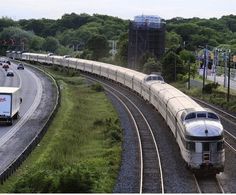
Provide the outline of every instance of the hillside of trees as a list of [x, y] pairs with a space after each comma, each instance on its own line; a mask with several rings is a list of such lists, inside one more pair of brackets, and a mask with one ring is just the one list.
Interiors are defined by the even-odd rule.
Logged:
[[79, 54], [83, 53], [83, 57], [97, 60], [104, 57], [108, 57], [109, 46], [108, 43], [109, 40], [118, 40], [121, 35], [127, 32], [128, 26], [128, 22], [118, 18], [104, 15], [95, 14], [91, 16], [87, 14], [82, 14], [78, 15], [73, 13], [63, 15], [60, 19], [56, 20], [46, 19], [35, 19], [14, 21], [10, 18], [4, 17], [0, 19], [0, 26], [1, 54], [4, 54], [6, 50], [23, 50], [35, 52], [53, 52], [61, 55], [68, 54], [76, 54], [75, 50]]
[[[21, 50], [33, 52], [52, 52], [61, 55], [69, 54], [75, 57], [96, 60], [127, 66], [128, 40], [128, 32], [129, 20], [123, 20], [116, 17], [96, 14], [93, 15], [72, 13], [63, 15], [60, 19], [56, 20], [48, 19], [35, 19], [15, 21], [7, 17], [0, 18], [0, 54], [5, 54], [6, 50]], [[166, 21], [166, 52], [162, 59], [156, 59], [151, 55], [143, 60], [143, 65], [140, 70], [147, 73], [156, 69], [156, 70], [168, 73], [170, 79], [177, 78], [178, 73], [183, 76], [186, 71], [187, 62], [194, 66], [195, 60], [194, 56], [203, 48], [207, 46], [208, 50], [214, 50], [214, 48], [218, 48], [222, 50], [226, 50], [230, 49], [233, 55], [236, 51], [236, 15], [229, 15], [218, 18], [203, 19], [199, 18], [192, 18], [188, 19], [177, 17]], [[108, 45], [113, 39], [117, 44], [117, 52], [112, 55], [110, 51], [112, 47]], [[169, 69], [173, 70], [170, 65], [174, 63], [177, 68], [175, 73], [170, 73]]]

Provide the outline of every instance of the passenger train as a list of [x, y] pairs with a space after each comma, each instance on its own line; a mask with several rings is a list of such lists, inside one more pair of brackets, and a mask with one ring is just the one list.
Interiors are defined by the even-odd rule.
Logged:
[[7, 57], [20, 60], [43, 63], [50, 65], [57, 65], [80, 70], [80, 71], [87, 72], [107, 78], [126, 86], [140, 95], [147, 101], [151, 103], [159, 112], [165, 120], [172, 132], [180, 149], [180, 153], [188, 168], [197, 173], [212, 174], [217, 174], [224, 171], [225, 154], [224, 143], [224, 132], [219, 117], [215, 113], [208, 109], [204, 108], [198, 104], [189, 97], [174, 87], [164, 82], [163, 78], [159, 75], [152, 74], [148, 75], [129, 69], [122, 67], [95, 61], [80, 59], [64, 56], [65, 57], [49, 54], [27, 53], [19, 53], [7, 52]]

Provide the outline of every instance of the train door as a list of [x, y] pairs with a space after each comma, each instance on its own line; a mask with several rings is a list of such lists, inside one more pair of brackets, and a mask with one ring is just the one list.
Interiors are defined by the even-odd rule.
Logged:
[[202, 155], [203, 153], [202, 158], [203, 163], [208, 164], [210, 163], [210, 143], [208, 142], [203, 142], [202, 145], [203, 152]]

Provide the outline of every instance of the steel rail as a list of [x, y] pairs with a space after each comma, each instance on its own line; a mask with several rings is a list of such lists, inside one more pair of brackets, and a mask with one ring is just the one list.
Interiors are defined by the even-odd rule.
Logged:
[[154, 136], [153, 131], [149, 123], [144, 115], [140, 109], [128, 98], [119, 91], [107, 84], [99, 80], [93, 78], [84, 74], [81, 75], [85, 75], [83, 76], [88, 77], [93, 80], [97, 82], [102, 83], [106, 86], [112, 89], [118, 93], [126, 99], [133, 105], [143, 118], [145, 121], [148, 127], [150, 132], [156, 149], [156, 153], [158, 158], [159, 166], [160, 175], [161, 179], [161, 188], [162, 193], [166, 192], [164, 190], [164, 184], [163, 173], [161, 163], [160, 155], [158, 147]]

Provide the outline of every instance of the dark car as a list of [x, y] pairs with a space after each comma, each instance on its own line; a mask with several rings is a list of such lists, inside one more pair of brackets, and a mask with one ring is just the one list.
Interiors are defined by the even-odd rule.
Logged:
[[17, 69], [21, 69], [24, 70], [24, 65], [23, 64], [19, 64], [17, 68]]
[[12, 70], [8, 70], [10, 71], [7, 71], [7, 75], [6, 76], [10, 77], [14, 77], [14, 72]]
[[8, 64], [3, 64], [2, 67], [3, 68], [6, 70], [10, 67], [9, 66]]

